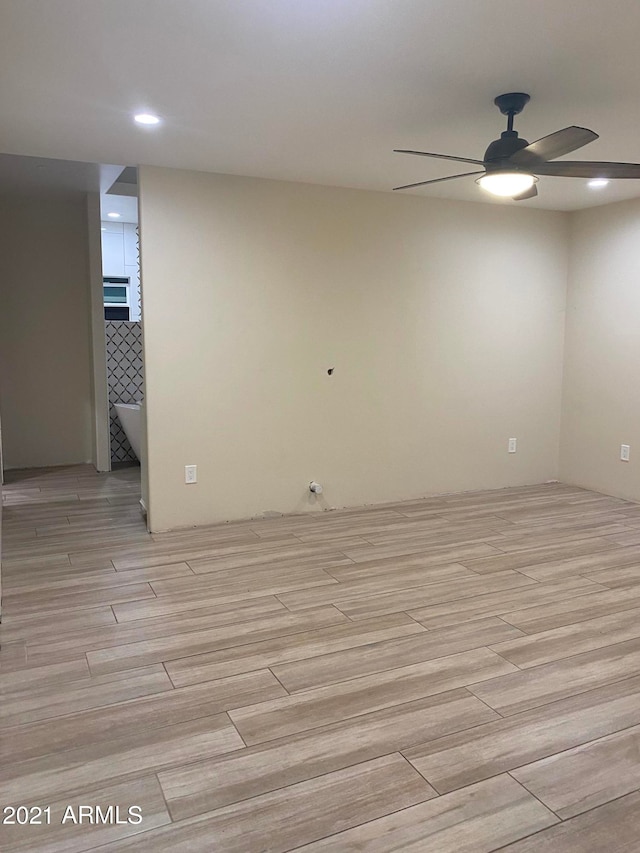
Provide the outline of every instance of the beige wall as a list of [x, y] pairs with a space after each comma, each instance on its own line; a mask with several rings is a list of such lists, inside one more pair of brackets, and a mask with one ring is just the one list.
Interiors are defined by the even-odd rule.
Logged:
[[[295, 512], [327, 506], [348, 506], [411, 498], [434, 493], [542, 482], [557, 476], [567, 258], [567, 215], [503, 205], [484, 205], [145, 167], [140, 170], [141, 235], [151, 526], [156, 530], [256, 515], [266, 511]], [[184, 485], [184, 464], [198, 464], [198, 485]], [[312, 478], [326, 489], [318, 504], [306, 491]], [[518, 453], [507, 454], [507, 438], [518, 438]]]
[[92, 456], [92, 415], [86, 201], [81, 194], [72, 199], [56, 197], [25, 199], [0, 199], [0, 394], [5, 468], [48, 466], [86, 462]]
[[3, 504], [2, 495], [4, 479], [3, 457], [2, 450], [2, 440], [1, 417], [0, 413], [0, 620], [2, 613], [2, 557], [3, 553], [2, 544], [2, 508]]
[[[638, 380], [640, 354], [640, 200], [633, 200], [578, 212], [571, 217], [571, 263], [568, 293], [560, 474], [561, 480], [640, 501], [640, 394]], [[631, 445], [630, 463], [620, 461], [620, 444]]]
[[90, 192], [86, 196], [88, 271], [89, 300], [90, 306], [92, 379], [91, 389], [93, 405], [92, 461], [99, 472], [111, 470], [110, 427], [107, 370], [101, 240], [100, 195], [96, 192]]

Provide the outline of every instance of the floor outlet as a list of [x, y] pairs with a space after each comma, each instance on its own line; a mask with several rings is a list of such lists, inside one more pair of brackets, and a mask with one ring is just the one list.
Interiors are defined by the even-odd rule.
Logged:
[[185, 465], [185, 484], [193, 484], [197, 483], [197, 465]]

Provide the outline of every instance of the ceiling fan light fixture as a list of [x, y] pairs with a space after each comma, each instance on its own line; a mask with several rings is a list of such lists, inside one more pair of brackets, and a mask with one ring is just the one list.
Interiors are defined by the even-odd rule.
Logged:
[[477, 179], [477, 182], [481, 188], [494, 195], [502, 197], [512, 197], [517, 196], [531, 188], [538, 179], [534, 176], [525, 172], [515, 171], [501, 171], [497, 172], [490, 172]]

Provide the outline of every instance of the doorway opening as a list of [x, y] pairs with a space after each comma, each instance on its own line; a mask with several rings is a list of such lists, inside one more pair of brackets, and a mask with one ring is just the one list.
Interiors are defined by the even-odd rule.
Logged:
[[144, 399], [143, 355], [142, 344], [142, 308], [140, 275], [137, 182], [137, 169], [127, 166], [108, 190], [101, 198], [102, 293], [104, 317], [108, 403], [110, 468], [139, 464], [141, 417], [140, 409]]

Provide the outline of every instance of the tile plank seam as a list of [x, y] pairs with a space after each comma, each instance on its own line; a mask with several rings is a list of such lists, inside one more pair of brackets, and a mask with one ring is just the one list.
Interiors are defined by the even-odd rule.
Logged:
[[[533, 797], [556, 816], [561, 823], [564, 819], [547, 804], [542, 801], [536, 794], [527, 787], [525, 783], [517, 779], [513, 775], [513, 771], [507, 771], [508, 775], [513, 779]], [[514, 768], [515, 770], [520, 768]]]

